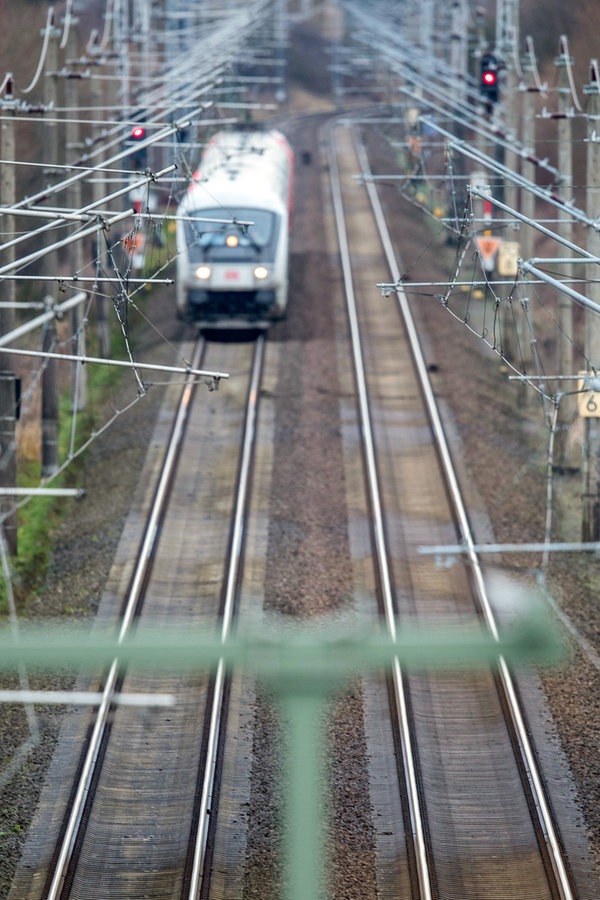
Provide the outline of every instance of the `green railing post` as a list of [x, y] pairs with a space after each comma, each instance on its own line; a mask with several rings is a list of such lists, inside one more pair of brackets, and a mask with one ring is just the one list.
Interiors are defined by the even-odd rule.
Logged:
[[305, 693], [300, 689], [281, 698], [286, 724], [286, 754], [284, 774], [286, 792], [285, 825], [285, 866], [284, 870], [285, 896], [291, 900], [322, 900], [324, 896], [325, 848], [325, 819], [323, 799], [324, 786], [322, 725], [326, 699], [324, 687], [321, 697], [312, 691]]

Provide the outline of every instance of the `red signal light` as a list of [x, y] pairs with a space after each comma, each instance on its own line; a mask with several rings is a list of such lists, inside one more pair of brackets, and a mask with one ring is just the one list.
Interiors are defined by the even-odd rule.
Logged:
[[142, 126], [135, 126], [131, 132], [131, 140], [142, 140], [146, 135], [146, 129]]
[[480, 75], [479, 90], [486, 108], [489, 115], [492, 111], [493, 105], [499, 101], [500, 88], [501, 84], [500, 77], [500, 69], [504, 67], [500, 60], [492, 53], [486, 53], [481, 57], [480, 64]]

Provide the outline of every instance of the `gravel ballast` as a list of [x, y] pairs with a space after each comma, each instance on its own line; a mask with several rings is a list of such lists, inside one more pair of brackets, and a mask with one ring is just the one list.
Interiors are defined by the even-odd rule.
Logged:
[[[285, 454], [285, 434], [291, 435], [290, 453], [311, 448], [299, 461], [290, 456], [280, 474], [284, 488], [276, 495], [274, 510], [284, 520], [293, 516], [294, 497], [302, 497], [303, 527], [314, 530], [314, 544], [306, 543], [301, 557], [280, 543], [280, 559], [270, 561], [271, 594], [285, 613], [293, 599], [284, 586], [304, 584], [302, 616], [332, 611], [348, 587], [346, 538], [334, 532], [340, 511], [324, 506], [321, 493], [306, 494], [304, 475], [318, 460], [320, 483], [331, 485], [340, 508], [344, 502], [331, 412], [335, 404], [335, 371], [328, 371], [326, 392], [306, 376], [310, 362], [322, 368], [327, 342], [335, 339], [323, 287], [336, 269], [323, 244], [320, 248], [321, 184], [315, 165], [301, 178], [303, 224], [293, 249], [292, 270], [296, 277], [289, 320], [272, 335], [276, 341], [303, 341], [303, 351], [286, 357], [285, 380], [290, 387], [289, 403], [282, 402], [278, 450]], [[508, 382], [500, 359], [490, 353], [431, 297], [419, 300], [419, 318], [427, 332], [427, 354], [433, 381], [460, 445], [464, 469], [484, 504], [497, 542], [538, 541], [544, 531], [546, 474], [544, 464], [547, 436], [536, 401], [519, 406], [517, 388]], [[43, 589], [28, 605], [28, 616], [93, 617], [107, 579], [160, 405], [162, 388], [156, 387], [93, 443], [87, 455], [83, 479], [87, 497], [72, 504], [56, 535], [55, 550]], [[596, 856], [600, 847], [600, 753], [600, 674], [592, 654], [585, 655], [584, 637], [593, 651], [600, 652], [600, 613], [595, 602], [598, 585], [597, 561], [591, 556], [566, 556], [553, 560], [547, 578], [548, 590], [575, 630], [568, 666], [541, 674], [553, 720], [551, 724], [569, 764]], [[0, 729], [2, 733], [0, 823], [0, 898], [6, 896], [60, 726], [61, 709], [50, 707], [36, 710], [40, 735], [33, 740], [23, 709], [0, 704]], [[394, 231], [405, 271], [418, 281], [446, 279], [452, 255], [442, 230], [417, 214], [413, 206], [394, 201]], [[336, 867], [343, 871], [353, 859], [356, 900], [375, 897], [368, 821], [347, 828], [348, 846], [337, 848]], [[183, 333], [163, 295], [155, 294], [145, 300], [145, 313], [168, 340], [140, 327], [139, 346], [159, 361], [172, 360], [171, 340]], [[578, 473], [557, 474], [556, 540], [577, 540], [580, 485]], [[352, 734], [349, 725], [361, 698], [353, 688], [346, 709], [339, 709], [333, 727], [338, 729], [337, 752], [341, 766], [356, 767], [356, 783], [363, 781], [361, 736]], [[318, 159], [317, 121], [296, 131], [297, 150], [310, 149], [313, 161]], [[124, 381], [105, 409], [122, 408], [131, 396], [131, 384]], [[528, 572], [530, 557], [509, 560], [516, 571]], [[69, 686], [69, 673], [45, 686]], [[247, 896], [260, 896], [260, 885], [252, 885]]]

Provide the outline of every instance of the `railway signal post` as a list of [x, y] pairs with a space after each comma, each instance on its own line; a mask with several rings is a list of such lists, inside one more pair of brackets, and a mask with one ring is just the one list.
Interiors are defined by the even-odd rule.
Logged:
[[[571, 61], [565, 35], [560, 38], [559, 54], [555, 61], [558, 71], [558, 165], [561, 175], [561, 196], [569, 203], [573, 201], [573, 136], [572, 132], [573, 110], [572, 95], [569, 79]], [[557, 413], [557, 431], [555, 437], [555, 468], [561, 471], [577, 470], [580, 462], [575, 457], [575, 449], [569, 439], [569, 429], [575, 418], [575, 398], [567, 395], [561, 399]], [[573, 374], [573, 356], [574, 336], [573, 303], [567, 295], [560, 293], [557, 299], [560, 328], [558, 332], [558, 372], [568, 375]], [[558, 226], [559, 233], [568, 241], [573, 241], [573, 221], [567, 216]], [[574, 277], [573, 265], [566, 265], [563, 270], [565, 278]], [[567, 250], [569, 257], [571, 252]]]
[[[584, 419], [583, 466], [583, 484], [582, 541], [597, 541], [600, 534], [600, 418], [589, 416]], [[597, 61], [592, 61], [590, 73], [590, 81], [585, 90], [588, 99], [586, 112], [588, 124], [587, 161], [587, 209], [597, 209], [600, 202], [600, 143], [597, 134], [600, 117], [600, 81]], [[586, 308], [585, 315], [585, 356], [596, 372], [600, 368], [600, 321], [595, 313]], [[598, 281], [598, 263], [590, 263], [587, 267], [587, 294], [595, 303], [600, 303], [600, 285]], [[600, 233], [595, 229], [589, 229], [587, 249], [593, 256], [600, 257]]]

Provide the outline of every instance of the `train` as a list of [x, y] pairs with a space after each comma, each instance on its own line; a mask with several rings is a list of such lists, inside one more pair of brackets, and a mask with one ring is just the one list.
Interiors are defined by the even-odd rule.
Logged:
[[260, 129], [255, 127], [219, 131], [209, 140], [202, 155], [199, 166], [186, 193], [178, 207], [176, 219], [176, 300], [178, 317], [201, 328], [230, 329], [246, 328], [265, 329], [285, 317], [288, 299], [289, 244], [292, 223], [294, 154], [285, 136], [276, 129]]

